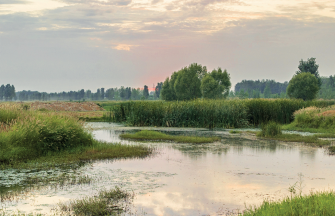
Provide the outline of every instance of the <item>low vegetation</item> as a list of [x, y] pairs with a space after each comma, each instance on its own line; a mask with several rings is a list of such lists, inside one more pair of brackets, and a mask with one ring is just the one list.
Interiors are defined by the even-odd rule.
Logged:
[[47, 162], [52, 164], [77, 162], [81, 160], [103, 159], [110, 158], [123, 157], [144, 156], [150, 154], [152, 150], [144, 147], [132, 146], [122, 146], [118, 144], [108, 144], [95, 141], [91, 133], [83, 127], [83, 122], [79, 121], [77, 117], [72, 115], [62, 115], [52, 112], [44, 112], [24, 110], [21, 106], [8, 104], [0, 109], [0, 167], [17, 166], [29, 166], [26, 164], [39, 164], [42, 162]]
[[62, 213], [73, 213], [76, 215], [118, 215], [126, 210], [125, 204], [127, 204], [134, 196], [128, 192], [124, 191], [117, 187], [115, 189], [109, 190], [104, 190], [100, 191], [98, 195], [91, 197], [86, 197], [82, 199], [77, 200], [73, 200], [68, 204], [59, 204], [59, 207]]
[[272, 99], [218, 100], [199, 100], [189, 101], [175, 101], [171, 102], [157, 101], [152, 102], [148, 101], [138, 101], [134, 102], [130, 101], [108, 106], [112, 111], [111, 121], [116, 122], [122, 122], [134, 126], [153, 126], [176, 127], [193, 127], [216, 128], [234, 128], [245, 127], [249, 125], [258, 125], [269, 121], [273, 121], [282, 124], [287, 124], [293, 122], [293, 113], [302, 108], [312, 106], [323, 108], [334, 104], [334, 101], [306, 101], [294, 99]]
[[283, 127], [285, 129], [308, 131], [313, 132], [334, 133], [335, 129], [335, 106], [332, 106], [323, 108], [319, 108], [314, 106], [315, 107], [309, 107], [296, 111], [293, 115], [294, 117], [294, 121], [290, 124]]
[[329, 215], [335, 215], [335, 208], [334, 204], [335, 200], [335, 193], [332, 191], [328, 192], [320, 192], [312, 193], [306, 196], [297, 196], [292, 198], [288, 197], [281, 201], [275, 202], [268, 201], [264, 201], [262, 205], [258, 207], [252, 208], [246, 211], [242, 216], [269, 216], [267, 215], [276, 216], [292, 216], [290, 215], [298, 216], [302, 216]]
[[273, 122], [268, 122], [270, 123], [264, 124], [261, 127], [261, 131], [255, 134], [259, 137], [273, 139], [286, 142], [301, 142], [312, 145], [321, 146], [329, 145], [330, 141], [325, 140], [321, 140], [319, 139], [320, 135], [304, 136], [297, 134], [283, 134], [281, 130], [281, 126], [277, 123]]
[[220, 140], [220, 138], [218, 137], [208, 137], [188, 136], [182, 136], [168, 135], [164, 133], [156, 131], [151, 131], [143, 130], [145, 131], [140, 131], [134, 134], [129, 134], [131, 133], [125, 134], [121, 134], [120, 137], [126, 139], [143, 140], [164, 141], [173, 141], [179, 143], [209, 143], [214, 142]]

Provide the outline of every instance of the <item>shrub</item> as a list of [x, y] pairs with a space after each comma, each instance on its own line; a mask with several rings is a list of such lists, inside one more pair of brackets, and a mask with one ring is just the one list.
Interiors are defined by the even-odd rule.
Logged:
[[93, 144], [93, 138], [91, 134], [83, 128], [82, 124], [76, 117], [68, 115], [69, 116], [62, 116], [51, 113], [39, 113], [36, 111], [26, 111], [10, 123], [9, 127], [5, 130], [0, 131], [0, 162], [5, 163], [11, 163], [17, 161], [23, 161], [41, 156], [46, 155], [50, 152], [57, 152], [78, 147], [89, 146]]

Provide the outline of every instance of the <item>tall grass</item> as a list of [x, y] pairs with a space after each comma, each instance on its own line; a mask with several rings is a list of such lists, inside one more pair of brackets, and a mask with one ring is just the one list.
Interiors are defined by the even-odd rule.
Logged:
[[263, 124], [261, 125], [261, 129], [262, 129], [259, 134], [257, 134], [258, 136], [265, 137], [274, 137], [280, 135], [282, 135], [281, 127], [278, 123], [271, 121], [270, 120], [267, 124]]
[[335, 104], [335, 101], [318, 100], [310, 101], [306, 101], [294, 99], [246, 99], [245, 102], [246, 106], [248, 109], [248, 121], [250, 124], [257, 125], [268, 122], [269, 121], [273, 121], [282, 124], [286, 124], [291, 123], [294, 119], [293, 113], [298, 110], [304, 108], [308, 107], [313, 106], [321, 108], [329, 106]]
[[294, 120], [290, 126], [301, 128], [320, 129], [324, 131], [326, 131], [333, 132], [335, 128], [335, 106], [330, 106], [332, 107], [321, 108], [315, 107], [311, 107], [299, 110], [294, 113]]
[[85, 130], [81, 122], [74, 116], [68, 115], [64, 116], [53, 113], [46, 113], [34, 111], [25, 111], [14, 106], [5, 110], [1, 109], [0, 113], [7, 113], [7, 115], [2, 115], [2, 119], [6, 119], [6, 123], [3, 123], [0, 129], [0, 163], [10, 164], [19, 161], [24, 161], [45, 155], [51, 152], [58, 152], [69, 149], [93, 145], [93, 137], [89, 132]]
[[293, 113], [299, 109], [310, 106], [325, 107], [334, 104], [334, 101], [308, 101], [285, 99], [248, 99], [244, 100], [205, 100], [183, 101], [176, 101], [172, 102], [158, 101], [153, 102], [147, 101], [138, 101], [134, 102], [130, 101], [116, 104], [110, 107], [113, 112], [112, 121], [117, 122], [125, 122], [133, 126], [156, 126], [179, 127], [194, 127], [217, 128], [233, 128], [244, 127], [249, 124], [256, 125], [272, 121], [284, 124], [290, 123], [293, 119]]
[[307, 196], [298, 196], [291, 198], [288, 197], [281, 201], [277, 202], [264, 201], [262, 205], [257, 208], [247, 210], [242, 216], [270, 216], [268, 215], [275, 216], [314, 216], [319, 215], [328, 216], [335, 215], [335, 204], [334, 206], [335, 198], [335, 193], [332, 191], [328, 192], [322, 192], [312, 193]]
[[233, 128], [247, 126], [247, 109], [243, 101], [235, 100], [230, 101], [222, 100], [193, 100], [195, 101], [167, 102], [162, 101], [154, 102], [143, 101], [122, 103], [113, 107], [113, 121], [118, 122], [126, 122], [131, 125], [136, 126], [156, 126], [179, 127], [202, 127], [211, 128], [218, 127]]

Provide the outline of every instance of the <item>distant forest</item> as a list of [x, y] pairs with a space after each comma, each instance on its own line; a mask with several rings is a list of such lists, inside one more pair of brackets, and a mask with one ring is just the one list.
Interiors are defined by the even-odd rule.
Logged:
[[[49, 93], [27, 90], [15, 92], [15, 86], [9, 84], [0, 86], [0, 101], [10, 101], [14, 100], [23, 101], [48, 101], [52, 100], [73, 101], [96, 100], [156, 100], [160, 99], [161, 91], [163, 83], [162, 82], [157, 84], [154, 91], [149, 91], [148, 86], [144, 86], [144, 89], [127, 87], [104, 89], [106, 88], [101, 88], [94, 92], [82, 89], [78, 91], [74, 91]], [[288, 85], [288, 82], [281, 83], [274, 80], [243, 80], [235, 85], [235, 91], [230, 91], [229, 96], [227, 97], [234, 98], [286, 98], [286, 89]], [[322, 83], [321, 88], [318, 94], [317, 98], [328, 99], [335, 99], [335, 75], [328, 77], [321, 77]]]
[[[274, 80], [243, 80], [235, 85], [235, 91], [230, 91], [230, 97], [249, 98], [286, 98], [286, 89], [289, 83], [287, 82], [281, 83]], [[321, 77], [322, 84], [319, 92], [317, 98], [328, 99], [335, 99], [335, 75], [333, 76], [325, 77]]]
[[143, 99], [150, 100], [154, 100], [159, 98], [160, 92], [162, 87], [162, 83], [158, 83], [154, 91], [149, 92], [148, 86], [145, 85], [143, 89], [137, 88], [126, 87], [116, 88], [110, 88], [106, 90], [103, 88], [97, 89], [97, 91], [93, 92], [90, 90], [86, 90], [82, 89], [78, 91], [60, 92], [50, 93], [26, 90], [17, 92], [11, 95], [13, 97], [6, 97], [2, 96], [0, 91], [0, 99], [5, 100], [33, 101], [46, 101], [55, 100], [74, 101], [97, 100], [139, 100]]

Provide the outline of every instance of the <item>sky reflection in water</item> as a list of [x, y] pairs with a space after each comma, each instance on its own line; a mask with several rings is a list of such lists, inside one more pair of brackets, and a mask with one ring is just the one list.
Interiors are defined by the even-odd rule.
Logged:
[[[25, 210], [30, 205], [29, 211], [44, 212], [50, 210], [50, 206], [37, 207], [36, 205], [56, 204], [59, 200], [64, 201], [86, 195], [90, 195], [102, 188], [112, 188], [117, 185], [130, 190], [134, 190], [136, 195], [131, 213], [140, 214], [144, 212], [148, 215], [219, 215], [232, 211], [236, 212], [245, 209], [245, 205], [258, 205], [265, 199], [277, 200], [289, 195], [288, 187], [297, 181], [299, 172], [303, 174], [303, 193], [309, 193], [310, 191], [334, 189], [334, 157], [326, 154], [324, 149], [284, 143], [273, 141], [265, 141], [248, 139], [238, 134], [233, 136], [225, 131], [211, 131], [200, 129], [148, 128], [158, 130], [164, 130], [169, 133], [198, 134], [209, 136], [215, 134], [223, 137], [222, 142], [210, 144], [184, 144], [143, 142], [138, 144], [156, 147], [158, 153], [151, 157], [144, 159], [137, 159], [117, 160], [109, 162], [96, 162], [91, 165], [80, 168], [82, 173], [96, 177], [97, 181], [89, 185], [75, 186], [63, 190], [42, 192], [37, 191], [35, 197], [35, 203], [30, 199], [17, 203], [15, 207], [8, 203], [7, 208]], [[120, 125], [104, 123], [91, 123], [96, 139], [112, 142], [120, 142], [124, 144], [136, 144], [130, 141], [120, 140], [118, 135], [128, 130], [138, 130], [139, 128], [124, 127]]]

